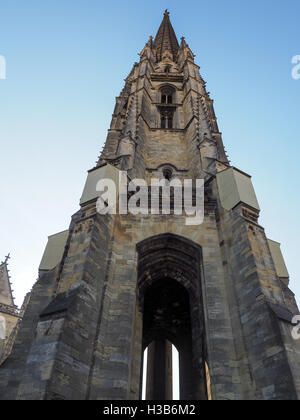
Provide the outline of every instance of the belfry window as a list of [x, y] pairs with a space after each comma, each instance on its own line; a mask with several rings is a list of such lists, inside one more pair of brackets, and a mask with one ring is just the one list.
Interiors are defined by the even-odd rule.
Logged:
[[161, 97], [160, 100], [160, 105], [158, 105], [158, 107], [160, 114], [160, 127], [163, 129], [172, 129], [173, 127], [173, 122], [174, 114], [176, 110], [176, 106], [174, 104], [174, 99], [175, 89], [168, 85], [164, 85], [160, 90]]
[[166, 116], [161, 116], [161, 128], [166, 129], [172, 129], [173, 127], [173, 117], [171, 116], [167, 117], [169, 116], [164, 117]]
[[172, 104], [173, 98], [172, 100], [172, 95], [164, 95], [166, 94], [162, 95], [161, 103], [164, 104]]
[[169, 86], [168, 86], [161, 88], [161, 103], [164, 104], [171, 104], [173, 103], [174, 89]]
[[167, 65], [164, 70], [165, 73], [170, 73], [171, 67], [170, 65]]
[[164, 108], [163, 107], [160, 111], [161, 117], [161, 128], [166, 129], [172, 129], [173, 127], [173, 117], [174, 109]]

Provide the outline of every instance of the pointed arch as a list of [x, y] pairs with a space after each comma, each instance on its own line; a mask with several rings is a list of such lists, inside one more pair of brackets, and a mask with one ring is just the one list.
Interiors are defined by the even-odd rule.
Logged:
[[[202, 250], [200, 246], [183, 237], [169, 233], [165, 233], [151, 237], [137, 244], [138, 258], [138, 270], [137, 289], [140, 308], [143, 318], [143, 334], [142, 345], [143, 351], [152, 343], [158, 343], [153, 348], [152, 367], [154, 372], [160, 371], [165, 372], [165, 357], [168, 357], [165, 348], [167, 342], [172, 343], [178, 349], [180, 364], [180, 398], [206, 400], [207, 396], [205, 363], [206, 357], [206, 346], [204, 314], [201, 286], [201, 276]], [[153, 374], [150, 385], [154, 393], [152, 399], [164, 399], [166, 395], [157, 393], [157, 389], [168, 389], [168, 374], [157, 375]]]
[[160, 100], [161, 104], [169, 105], [174, 103], [175, 101], [175, 97], [176, 87], [173, 86], [169, 84], [164, 84], [159, 88], [160, 94]]

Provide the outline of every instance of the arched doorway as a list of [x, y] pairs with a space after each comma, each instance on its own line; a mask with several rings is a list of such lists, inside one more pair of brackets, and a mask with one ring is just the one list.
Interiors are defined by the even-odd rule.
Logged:
[[205, 365], [206, 357], [205, 331], [201, 285], [201, 248], [187, 239], [171, 234], [163, 234], [148, 239], [138, 244], [138, 292], [140, 308], [143, 314], [143, 351], [148, 348], [147, 388], [146, 395], [148, 400], [165, 400], [172, 399], [172, 376], [170, 366], [172, 344], [177, 348], [179, 355], [180, 400], [208, 400]]

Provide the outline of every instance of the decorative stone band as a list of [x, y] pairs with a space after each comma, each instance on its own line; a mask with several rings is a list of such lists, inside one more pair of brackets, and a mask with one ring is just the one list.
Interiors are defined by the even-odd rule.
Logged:
[[20, 312], [18, 308], [14, 306], [11, 306], [0, 303], [0, 313], [2, 313], [14, 316], [21, 318]]

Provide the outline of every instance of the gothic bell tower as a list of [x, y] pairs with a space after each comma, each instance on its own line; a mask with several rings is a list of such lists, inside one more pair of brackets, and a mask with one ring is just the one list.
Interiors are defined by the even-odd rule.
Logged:
[[[190, 48], [183, 37], [179, 45], [167, 11], [154, 40], [151, 36], [140, 54], [140, 61], [134, 64], [116, 104], [106, 142], [96, 166], [89, 171], [80, 203], [80, 210], [73, 216], [69, 229], [50, 237], [39, 268], [39, 278], [34, 287], [11, 355], [0, 368], [0, 399], [70, 399], [133, 400], [141, 398], [143, 355], [148, 348], [147, 382], [146, 397], [151, 400], [172, 399], [172, 344], [177, 348], [179, 355], [180, 398], [186, 400], [233, 400], [252, 399], [263, 400], [298, 399], [300, 395], [300, 343], [292, 337], [294, 315], [299, 313], [293, 294], [288, 287], [289, 277], [278, 243], [267, 239], [264, 229], [259, 223], [259, 206], [250, 176], [229, 163], [218, 127], [213, 105]], [[205, 187], [203, 223], [192, 226], [186, 223], [185, 215], [177, 213], [149, 212], [101, 214], [97, 210], [99, 179], [112, 179], [119, 186], [120, 174], [125, 172], [128, 182], [140, 178], [150, 185], [152, 178], [181, 181], [203, 179]]]

